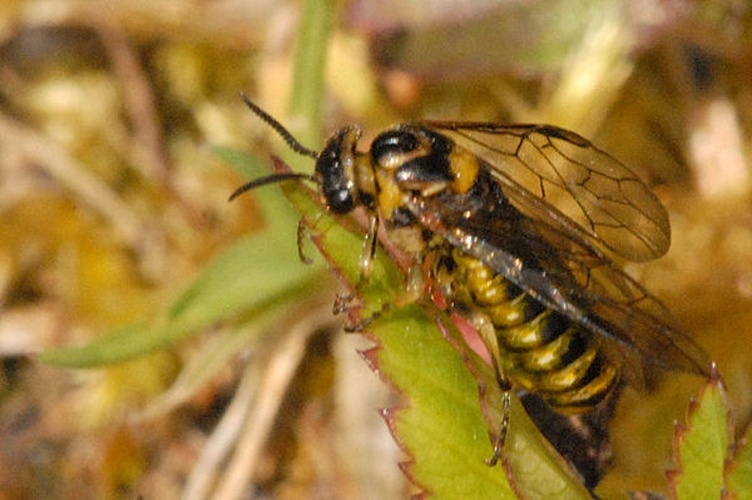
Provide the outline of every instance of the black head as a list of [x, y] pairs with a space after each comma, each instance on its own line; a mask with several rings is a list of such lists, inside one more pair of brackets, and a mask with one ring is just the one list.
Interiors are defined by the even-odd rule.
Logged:
[[337, 214], [345, 214], [353, 210], [358, 203], [358, 189], [355, 177], [355, 165], [358, 155], [356, 151], [357, 142], [360, 136], [360, 130], [352, 126], [341, 129], [329, 140], [317, 159], [315, 170], [315, 175], [321, 187], [328, 209]]
[[356, 178], [356, 163], [364, 156], [355, 150], [361, 134], [359, 128], [352, 126], [343, 128], [328, 140], [323, 150], [319, 153], [302, 146], [286, 128], [242, 94], [240, 95], [251, 110], [274, 129], [285, 141], [291, 149], [299, 154], [316, 159], [314, 175], [292, 172], [283, 172], [250, 181], [239, 188], [230, 196], [230, 201], [248, 190], [265, 185], [290, 180], [306, 180], [318, 184], [328, 209], [336, 214], [347, 214], [359, 204], [367, 200], [368, 196], [361, 197]]

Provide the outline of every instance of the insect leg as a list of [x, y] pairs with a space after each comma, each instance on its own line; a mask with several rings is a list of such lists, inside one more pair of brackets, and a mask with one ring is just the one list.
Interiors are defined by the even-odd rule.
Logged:
[[511, 385], [507, 379], [497, 370], [497, 382], [503, 391], [502, 402], [502, 419], [499, 427], [497, 436], [494, 442], [494, 448], [493, 455], [485, 461], [488, 466], [496, 466], [503, 453], [506, 438], [508, 431], [510, 421], [511, 403]]
[[[301, 218], [298, 223], [297, 232], [297, 244], [299, 259], [305, 264], [313, 264], [313, 259], [306, 254], [303, 247], [309, 233], [308, 225], [303, 221], [305, 220]], [[312, 226], [314, 227], [320, 218], [320, 214], [313, 223]]]
[[424, 284], [423, 252], [413, 257], [413, 261], [408, 270], [407, 279], [404, 293], [397, 297], [394, 302], [396, 307], [400, 307], [414, 303], [423, 296]]
[[[424, 263], [426, 256], [434, 250], [427, 248], [412, 255], [412, 261], [408, 269], [404, 292], [398, 295], [393, 300], [383, 303], [380, 309], [372, 312], [366, 317], [357, 322], [349, 322], [345, 324], [345, 330], [349, 332], [360, 331], [377, 319], [393, 310], [417, 302], [424, 294]], [[336, 315], [353, 309], [352, 302], [368, 283], [372, 272], [377, 246], [378, 219], [375, 215], [370, 222], [369, 229], [365, 237], [360, 262], [360, 277], [353, 293], [339, 294], [335, 300], [333, 310]]]
[[499, 427], [497, 436], [494, 442], [494, 449], [493, 454], [490, 458], [486, 460], [486, 464], [493, 467], [497, 464], [503, 453], [504, 446], [510, 422], [511, 400], [511, 394], [512, 386], [510, 381], [505, 374], [503, 368], [500, 364], [500, 357], [499, 346], [495, 327], [489, 318], [485, 314], [479, 313], [475, 313], [471, 319], [490, 354], [498, 387], [503, 391], [502, 400], [502, 417]]
[[[364, 239], [361, 254], [359, 261], [360, 274], [354, 292], [343, 293], [336, 296], [333, 308], [333, 313], [337, 315], [353, 309], [353, 302], [367, 284], [372, 273], [377, 244], [378, 228], [378, 215], [372, 214], [369, 221], [369, 226]], [[382, 312], [377, 312], [357, 322], [348, 319], [344, 327], [345, 331], [350, 332], [356, 332], [361, 330], [377, 318]]]
[[360, 277], [356, 289], [358, 291], [365, 285], [372, 274], [377, 245], [378, 227], [378, 216], [374, 214], [370, 217], [368, 230], [365, 236], [359, 262], [360, 270]]

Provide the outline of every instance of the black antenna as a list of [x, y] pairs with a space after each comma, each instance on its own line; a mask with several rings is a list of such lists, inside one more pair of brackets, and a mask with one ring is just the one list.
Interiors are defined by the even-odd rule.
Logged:
[[274, 174], [268, 176], [252, 180], [241, 186], [232, 193], [228, 199], [229, 202], [246, 192], [252, 189], [269, 184], [276, 183], [288, 180], [296, 180], [300, 179], [310, 181], [316, 183], [317, 179], [313, 176], [308, 174], [293, 172], [286, 172], [282, 173]]
[[318, 159], [319, 153], [307, 148], [299, 143], [295, 138], [284, 126], [254, 103], [242, 92], [239, 93], [245, 103], [251, 110], [255, 114], [275, 130], [293, 151], [301, 155], [310, 157], [314, 159]]

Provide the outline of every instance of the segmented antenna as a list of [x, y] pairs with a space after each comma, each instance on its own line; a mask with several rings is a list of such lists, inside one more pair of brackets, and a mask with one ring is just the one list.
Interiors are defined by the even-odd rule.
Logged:
[[301, 155], [310, 157], [314, 159], [318, 159], [319, 153], [307, 148], [298, 142], [292, 134], [284, 126], [254, 103], [241, 91], [240, 96], [252, 112], [273, 128], [293, 151]]
[[250, 181], [236, 189], [227, 200], [231, 201], [246, 192], [252, 189], [269, 184], [282, 182], [282, 181], [294, 179], [300, 179], [310, 181], [316, 183], [317, 179], [313, 176], [308, 174], [293, 172], [285, 172], [267, 176]]
[[[251, 111], [277, 132], [280, 136], [293, 151], [301, 155], [310, 157], [317, 160], [319, 155], [317, 152], [309, 149], [300, 144], [294, 137], [283, 125], [254, 103], [241, 91], [240, 96]], [[320, 183], [315, 176], [309, 174], [294, 172], [283, 172], [252, 180], [242, 185], [231, 194], [227, 201], [231, 201], [246, 192], [261, 186], [288, 180], [304, 180], [316, 183]]]

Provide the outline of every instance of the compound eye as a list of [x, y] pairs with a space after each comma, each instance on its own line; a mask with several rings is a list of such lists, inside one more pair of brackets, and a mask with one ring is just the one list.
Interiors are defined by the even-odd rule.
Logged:
[[352, 165], [354, 160], [354, 148], [358, 133], [355, 129], [346, 128], [342, 130], [331, 139], [320, 154], [315, 167], [316, 173], [321, 182], [321, 187], [328, 209], [337, 214], [345, 214], [353, 210], [356, 204], [357, 188], [353, 179]]
[[371, 154], [374, 162], [386, 168], [393, 168], [403, 161], [406, 156], [411, 154], [422, 147], [420, 140], [414, 133], [402, 130], [392, 130], [381, 134], [374, 140], [371, 146]]
[[355, 187], [346, 170], [343, 164], [342, 157], [337, 154], [332, 154], [325, 150], [317, 161], [316, 170], [322, 182], [322, 190], [327, 206], [333, 213], [340, 214], [345, 214], [353, 210], [355, 205], [354, 192]]

